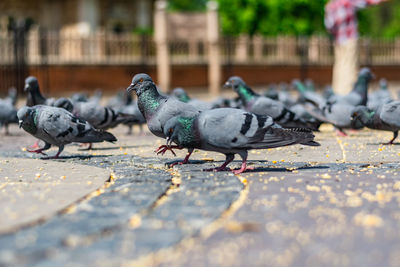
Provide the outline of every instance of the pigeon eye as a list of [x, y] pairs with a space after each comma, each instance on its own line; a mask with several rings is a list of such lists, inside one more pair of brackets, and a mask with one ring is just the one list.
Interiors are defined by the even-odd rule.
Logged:
[[169, 134], [172, 134], [174, 130], [172, 129], [174, 128], [170, 128], [169, 130]]
[[139, 82], [143, 82], [143, 78], [142, 77], [139, 81]]

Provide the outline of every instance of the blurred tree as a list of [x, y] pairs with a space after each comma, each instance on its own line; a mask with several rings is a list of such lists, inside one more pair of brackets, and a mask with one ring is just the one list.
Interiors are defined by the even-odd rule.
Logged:
[[169, 0], [168, 2], [168, 6], [169, 10], [174, 11], [203, 11], [207, 8], [206, 7], [207, 0]]
[[[223, 33], [231, 35], [250, 34], [248, 35], [260, 34], [265, 36], [288, 35], [300, 35], [327, 34], [324, 25], [324, 7], [328, 0], [216, 0], [219, 4], [219, 9], [222, 29]], [[359, 27], [361, 35], [368, 35], [374, 37], [385, 37], [392, 38], [400, 35], [400, 0], [392, 0], [380, 5], [361, 10], [358, 14], [359, 20]], [[207, 0], [168, 0], [169, 9], [173, 11], [205, 11]]]
[[324, 12], [324, 7], [326, 0], [259, 0], [218, 0], [220, 7], [222, 29], [224, 33], [236, 35], [244, 33], [252, 35], [258, 33], [264, 35], [272, 36], [280, 34], [295, 35], [309, 35], [326, 31], [323, 24]]

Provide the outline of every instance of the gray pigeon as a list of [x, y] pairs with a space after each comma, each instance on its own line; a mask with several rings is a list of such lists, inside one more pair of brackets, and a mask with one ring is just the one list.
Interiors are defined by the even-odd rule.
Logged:
[[196, 99], [190, 98], [189, 96], [183, 88], [178, 87], [178, 88], [173, 89], [172, 93], [171, 94], [172, 96], [185, 103], [187, 103], [193, 106], [199, 110], [201, 111], [208, 110], [213, 108], [213, 105], [210, 103]]
[[74, 142], [84, 143], [103, 142], [103, 141], [114, 142], [118, 140], [110, 133], [94, 129], [88, 122], [74, 116], [69, 112], [62, 108], [52, 107], [42, 105], [38, 105], [33, 107], [22, 107], [18, 112], [19, 126], [23, 128], [28, 133], [45, 142], [45, 147], [35, 150], [30, 150], [29, 152], [44, 154], [43, 152], [51, 147], [52, 144], [59, 147], [57, 154], [53, 158], [58, 158], [59, 154], [63, 151], [65, 145]]
[[292, 128], [298, 128], [296, 127], [304, 128], [317, 129], [317, 126], [310, 122], [306, 121], [298, 116], [293, 111], [288, 108], [282, 103], [264, 96], [261, 96], [253, 91], [241, 78], [237, 76], [233, 76], [228, 79], [224, 86], [226, 87], [230, 87], [237, 92], [241, 99], [243, 103], [245, 110], [253, 113], [259, 115], [264, 115], [271, 116], [275, 122], [285, 127]]
[[7, 135], [9, 134], [8, 125], [12, 123], [18, 123], [17, 112], [16, 108], [13, 106], [11, 101], [0, 99], [0, 129], [4, 124], [5, 130], [5, 134]]
[[368, 90], [369, 82], [375, 77], [369, 68], [362, 68], [359, 72], [358, 77], [356, 83], [355, 83], [352, 91], [348, 94], [344, 96], [336, 95], [331, 96], [328, 100], [330, 102], [339, 102], [346, 103], [353, 106], [364, 105], [366, 105], [368, 100]]
[[217, 171], [221, 171], [225, 170], [227, 165], [233, 160], [235, 154], [239, 154], [242, 159], [242, 167], [233, 173], [237, 174], [242, 173], [247, 169], [246, 164], [249, 149], [265, 149], [298, 144], [313, 146], [317, 146], [320, 144], [314, 141], [314, 136], [310, 129], [293, 128], [286, 129], [275, 123], [271, 117], [253, 114], [242, 110], [229, 108], [223, 108], [205, 111], [193, 117], [178, 116], [174, 117], [167, 121], [164, 128], [164, 134], [168, 137], [167, 144], [176, 143], [180, 148], [197, 149], [220, 152], [226, 155], [226, 160], [222, 166], [212, 170]]
[[27, 101], [26, 106], [45, 105], [52, 106], [56, 99], [52, 98], [47, 99], [41, 94], [39, 84], [37, 78], [33, 76], [30, 76], [25, 79], [25, 84], [24, 91], [27, 92]]
[[[155, 135], [162, 138], [166, 138], [164, 131], [164, 126], [167, 121], [174, 116], [193, 117], [201, 112], [194, 107], [171, 97], [160, 95], [154, 83], [149, 75], [143, 73], [137, 74], [133, 77], [131, 85], [127, 89], [128, 93], [133, 90], [136, 92], [138, 99], [138, 105], [139, 109], [145, 118], [146, 119], [149, 130]], [[155, 150], [158, 153], [164, 153], [169, 150], [173, 152], [172, 148], [178, 148], [164, 145]], [[189, 149], [188, 154], [185, 159], [181, 164], [187, 163], [190, 156], [194, 149]]]
[[108, 101], [106, 107], [109, 107], [120, 113], [128, 115], [132, 115], [136, 119], [127, 121], [122, 124], [128, 126], [128, 135], [132, 134], [132, 127], [137, 124], [140, 128], [140, 133], [143, 133], [143, 125], [146, 121], [139, 109], [136, 101], [132, 98], [132, 94], [125, 91], [120, 91]]
[[351, 118], [351, 116], [355, 107], [351, 105], [346, 103], [337, 102], [333, 103], [327, 102], [325, 104], [317, 109], [308, 109], [307, 111], [315, 118], [322, 122], [329, 123], [333, 125], [338, 131], [338, 135], [344, 136], [348, 135], [344, 131], [344, 129], [360, 129], [364, 126], [359, 122], [354, 123]]
[[379, 82], [380, 86], [379, 90], [370, 93], [368, 97], [367, 107], [372, 110], [376, 110], [381, 106], [392, 101], [393, 101], [393, 99], [388, 89], [388, 85], [386, 79], [381, 79]]
[[397, 137], [400, 129], [400, 101], [393, 101], [383, 105], [376, 110], [372, 110], [364, 106], [358, 106], [353, 110], [352, 119], [354, 123], [361, 122], [365, 126], [371, 129], [381, 130], [386, 131], [393, 131], [393, 137], [387, 144], [392, 144]]

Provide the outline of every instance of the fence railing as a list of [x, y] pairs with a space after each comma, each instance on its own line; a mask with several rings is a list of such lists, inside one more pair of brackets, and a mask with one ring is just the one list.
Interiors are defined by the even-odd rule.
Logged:
[[[37, 29], [29, 32], [23, 40], [15, 40], [14, 35], [9, 33], [0, 33], [0, 65], [14, 64], [16, 55], [15, 50], [23, 46], [25, 57], [25, 63], [29, 65], [54, 64], [155, 64], [156, 58], [156, 46], [152, 37], [147, 35], [136, 35], [128, 33], [118, 34], [100, 31], [85, 35], [70, 34], [59, 31], [41, 31]], [[284, 36], [269, 38], [256, 36], [252, 38], [246, 37], [222, 37], [219, 43], [223, 64], [263, 64], [267, 65], [280, 64], [294, 65], [305, 64], [328, 65], [333, 63], [333, 49], [331, 41], [326, 36], [299, 37], [301, 38]], [[360, 63], [366, 65], [400, 65], [400, 39], [386, 40], [376, 40], [365, 38], [360, 38]], [[208, 60], [207, 43], [202, 41], [174, 40], [169, 42], [171, 64], [205, 64]]]

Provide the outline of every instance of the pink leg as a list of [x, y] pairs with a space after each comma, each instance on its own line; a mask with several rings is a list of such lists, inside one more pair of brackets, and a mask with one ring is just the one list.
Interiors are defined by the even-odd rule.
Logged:
[[27, 150], [28, 152], [41, 154], [44, 155], [48, 155], [42, 152], [46, 149], [40, 148], [40, 149], [32, 150]]
[[247, 169], [248, 171], [246, 160], [243, 160], [241, 167], [239, 170], [234, 170], [233, 173], [235, 174], [239, 174], [245, 172]]
[[243, 152], [239, 155], [242, 157], [242, 164], [240, 169], [236, 170], [233, 171], [234, 174], [239, 174], [245, 172], [247, 170], [251, 170], [255, 168], [251, 167], [247, 167], [247, 152]]
[[176, 162], [170, 165], [170, 167], [172, 167], [176, 165], [180, 165], [187, 164], [189, 160], [189, 158], [191, 155], [193, 151], [194, 150], [189, 150], [187, 155], [186, 156], [183, 161], [179, 162]]
[[39, 144], [40, 140], [36, 140], [34, 144], [30, 147], [32, 149], [39, 148]]
[[347, 137], [347, 134], [345, 132], [338, 129], [337, 131], [336, 129], [336, 132], [337, 136], [346, 137]]
[[226, 167], [227, 165], [233, 161], [234, 157], [234, 155], [233, 154], [230, 154], [226, 155], [226, 160], [220, 167], [208, 169], [204, 169], [203, 171], [212, 171], [216, 172], [225, 171], [230, 171], [230, 169]]

